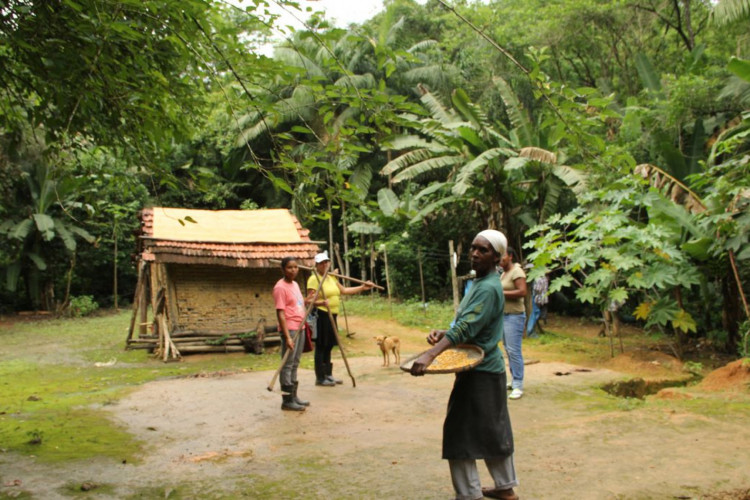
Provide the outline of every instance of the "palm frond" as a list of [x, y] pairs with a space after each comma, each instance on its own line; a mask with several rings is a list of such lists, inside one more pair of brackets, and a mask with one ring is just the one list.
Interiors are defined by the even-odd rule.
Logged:
[[397, 39], [399, 33], [405, 24], [405, 17], [403, 16], [389, 28], [386, 34], [384, 41], [386, 45], [390, 46], [394, 45]]
[[428, 159], [410, 166], [398, 173], [392, 180], [393, 184], [408, 180], [412, 180], [422, 175], [436, 171], [447, 167], [451, 167], [459, 165], [465, 161], [465, 157], [461, 155], [453, 156], [441, 156]]
[[431, 39], [426, 39], [418, 42], [413, 45], [407, 49], [407, 53], [413, 54], [424, 51], [431, 48], [439, 46], [439, 42], [435, 40]]
[[337, 86], [360, 89], [365, 88], [375, 88], [377, 83], [373, 75], [369, 73], [364, 74], [349, 74], [343, 76], [334, 82], [334, 85]]
[[750, 16], [750, 0], [721, 0], [715, 7], [713, 12], [714, 20], [718, 25], [722, 25], [741, 20], [747, 20]]
[[409, 69], [401, 73], [402, 77], [408, 82], [415, 83], [425, 83], [431, 86], [438, 88], [442, 87], [446, 80], [446, 76], [443, 66], [439, 64], [432, 64], [430, 65], [424, 65]]
[[289, 65], [302, 68], [312, 77], [325, 77], [325, 72], [317, 63], [297, 49], [286, 47], [277, 47], [274, 52], [274, 58]]
[[241, 132], [236, 140], [236, 144], [239, 148], [253, 141], [265, 133], [269, 133], [280, 125], [302, 119], [303, 121], [309, 119], [311, 112], [314, 108], [314, 99], [312, 95], [309, 91], [305, 91], [298, 87], [292, 97], [278, 101], [271, 112], [262, 119], [257, 114], [258, 120], [255, 124]]

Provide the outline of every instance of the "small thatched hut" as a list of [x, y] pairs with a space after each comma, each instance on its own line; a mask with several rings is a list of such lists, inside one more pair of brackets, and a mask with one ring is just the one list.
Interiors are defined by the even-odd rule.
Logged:
[[[314, 256], [319, 250], [318, 243], [309, 239], [309, 233], [287, 209], [241, 211], [216, 211], [153, 207], [141, 211], [141, 233], [138, 238], [138, 274], [133, 313], [126, 347], [152, 349], [165, 360], [179, 358], [181, 353], [241, 351], [249, 339], [263, 342], [265, 334], [275, 331], [275, 311], [271, 290], [281, 274], [276, 261], [288, 255], [296, 256], [300, 264], [312, 266]], [[153, 319], [147, 319], [149, 308]]]

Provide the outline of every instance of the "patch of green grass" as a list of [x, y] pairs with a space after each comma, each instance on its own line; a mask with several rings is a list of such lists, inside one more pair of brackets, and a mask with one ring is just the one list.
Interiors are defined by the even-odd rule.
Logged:
[[405, 326], [423, 328], [436, 328], [438, 324], [448, 326], [454, 317], [454, 313], [452, 303], [442, 302], [430, 302], [425, 310], [421, 302], [413, 301], [398, 302], [393, 301], [389, 304], [388, 300], [374, 298], [366, 296], [357, 296], [347, 297], [345, 306], [349, 314], [386, 320], [394, 320], [400, 324]]
[[21, 500], [30, 499], [34, 497], [30, 492], [20, 489], [22, 490], [13, 490], [8, 492], [4, 492], [0, 491], [0, 500], [11, 500], [9, 499], [17, 500]]
[[[279, 362], [278, 352], [259, 355], [232, 354], [217, 356], [187, 356], [181, 363], [163, 363], [142, 350], [124, 351], [124, 344], [131, 314], [123, 313], [88, 318], [21, 322], [0, 331], [0, 443], [7, 450], [35, 456], [37, 460], [49, 462], [96, 457], [110, 457], [131, 462], [136, 459], [143, 446], [116, 424], [102, 408], [126, 395], [128, 391], [146, 382], [165, 378], [193, 376], [203, 373], [222, 372], [226, 373], [275, 369]], [[302, 363], [312, 366], [312, 358]], [[36, 436], [38, 444], [30, 444]]]

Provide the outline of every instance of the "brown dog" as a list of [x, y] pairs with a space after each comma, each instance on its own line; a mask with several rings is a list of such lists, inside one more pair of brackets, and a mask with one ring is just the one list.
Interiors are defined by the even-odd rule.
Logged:
[[373, 337], [380, 348], [383, 355], [383, 366], [389, 366], [390, 362], [389, 355], [391, 351], [393, 353], [396, 364], [400, 364], [400, 341], [397, 337], [377, 336]]

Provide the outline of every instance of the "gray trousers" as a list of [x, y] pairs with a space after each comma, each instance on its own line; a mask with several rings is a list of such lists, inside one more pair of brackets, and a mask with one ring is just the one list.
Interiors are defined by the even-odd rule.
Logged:
[[[282, 387], [286, 386], [290, 386], [297, 382], [297, 372], [304, 346], [304, 331], [302, 331], [298, 337], [295, 343], [293, 352], [290, 354], [280, 372], [280, 383]], [[288, 349], [282, 335], [281, 350], [281, 356], [283, 357]], [[289, 333], [293, 340], [294, 340], [297, 330], [290, 330]]]
[[[451, 477], [457, 500], [475, 500], [483, 498], [482, 489], [475, 459], [450, 459], [449, 464]], [[494, 482], [494, 487], [500, 489], [507, 489], [515, 487], [519, 484], [517, 479], [512, 455], [503, 458], [485, 459], [485, 463]]]

